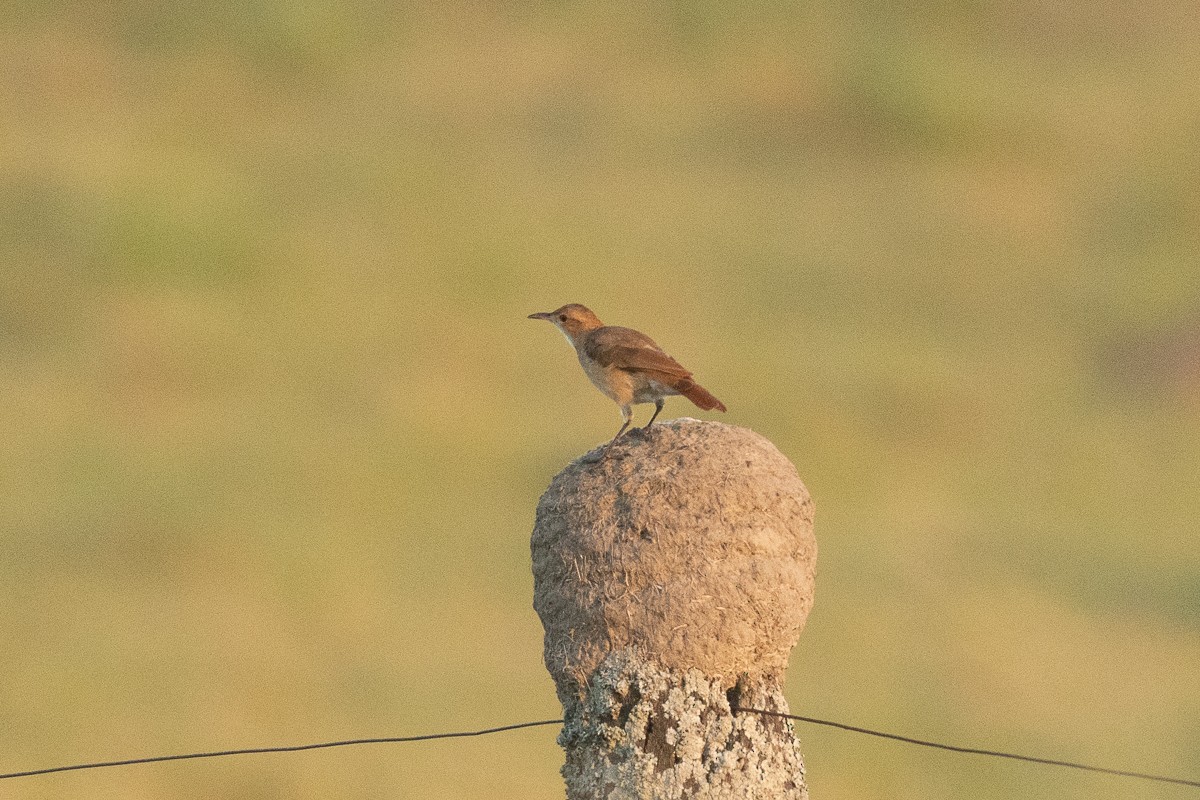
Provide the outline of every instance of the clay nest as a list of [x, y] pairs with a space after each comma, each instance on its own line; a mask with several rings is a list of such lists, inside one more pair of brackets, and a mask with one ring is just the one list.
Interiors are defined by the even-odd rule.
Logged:
[[555, 477], [539, 502], [531, 544], [535, 585], [534, 606], [545, 628], [545, 661], [562, 697], [581, 697], [592, 673], [608, 653], [628, 647], [670, 670], [698, 669], [732, 687], [740, 675], [781, 677], [812, 605], [816, 550], [811, 499], [791, 462], [769, 441], [750, 430], [718, 423], [681, 419], [653, 426], [650, 433], [626, 436], [600, 461], [575, 460]]

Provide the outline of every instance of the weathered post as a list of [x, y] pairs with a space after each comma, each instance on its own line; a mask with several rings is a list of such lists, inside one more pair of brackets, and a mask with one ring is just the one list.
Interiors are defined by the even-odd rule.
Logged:
[[682, 418], [627, 437], [598, 462], [574, 461], [555, 477], [539, 502], [531, 544], [535, 585], [534, 605], [545, 628], [545, 663], [554, 680], [567, 719], [559, 739], [567, 757], [563, 768], [568, 800], [682, 800], [686, 798], [807, 798], [802, 758], [791, 724], [785, 719], [749, 713], [731, 714], [731, 706], [787, 712], [782, 683], [788, 659], [812, 605], [815, 554], [812, 502], [793, 465], [768, 441], [751, 430]]

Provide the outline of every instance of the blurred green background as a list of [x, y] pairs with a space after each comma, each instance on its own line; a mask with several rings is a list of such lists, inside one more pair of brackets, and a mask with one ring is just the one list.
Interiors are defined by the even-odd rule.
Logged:
[[[944, 2], [511, 4], [34, 2], [6, 3], [0, 44], [0, 772], [107, 758], [467, 729], [559, 715], [531, 602], [528, 542], [536, 500], [556, 470], [615, 431], [618, 412], [588, 384], [559, 335], [524, 316], [572, 301], [651, 334], [731, 408], [722, 420], [766, 434], [795, 462], [818, 503], [818, 600], [788, 677], [796, 712], [951, 742], [1197, 777], [1200, 758], [1200, 47], [1194, 2]], [[562, 798], [561, 753], [549, 728], [478, 739], [138, 767], [7, 781], [6, 798]], [[814, 799], [1177, 797], [1185, 790], [936, 752], [801, 725]], [[679, 398], [666, 415], [702, 415]]]

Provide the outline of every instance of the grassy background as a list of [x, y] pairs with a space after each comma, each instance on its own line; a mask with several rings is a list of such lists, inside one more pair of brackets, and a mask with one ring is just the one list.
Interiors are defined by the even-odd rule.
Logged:
[[[1195, 4], [1181, 0], [1090, 4], [932, 2], [440, 4], [49, 2], [8, 2], [0, 38], [0, 526], [0, 771], [137, 755], [462, 729], [558, 715], [531, 600], [527, 542], [537, 496], [562, 464], [612, 434], [619, 415], [584, 379], [559, 336], [523, 317], [573, 300], [652, 334], [730, 406], [724, 420], [763, 432], [794, 460], [817, 501], [821, 555], [817, 606], [790, 668], [789, 696], [799, 712], [954, 742], [1196, 777], [1200, 756], [1200, 125]], [[476, 740], [161, 765], [9, 781], [7, 798], [561, 798], [553, 733], [541, 729]], [[800, 728], [814, 798], [1086, 798], [1118, 792], [1175, 799], [1183, 790], [918, 750], [834, 731]], [[699, 414], [677, 399], [667, 414]]]

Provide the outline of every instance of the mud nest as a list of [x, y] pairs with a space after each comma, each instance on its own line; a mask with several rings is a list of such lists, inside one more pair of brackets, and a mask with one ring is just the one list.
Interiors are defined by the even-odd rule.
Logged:
[[576, 460], [559, 473], [539, 501], [531, 545], [535, 583], [534, 605], [545, 627], [545, 661], [562, 698], [582, 698], [591, 675], [609, 652], [630, 647], [668, 670], [696, 669], [732, 688], [741, 675], [781, 677], [812, 605], [816, 551], [811, 500], [792, 463], [769, 441], [748, 429], [681, 418], [626, 437], [599, 461]]

